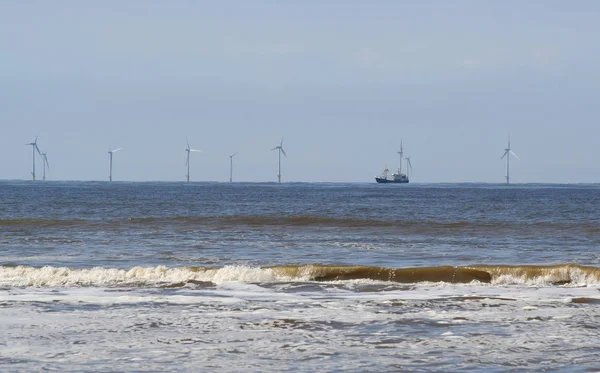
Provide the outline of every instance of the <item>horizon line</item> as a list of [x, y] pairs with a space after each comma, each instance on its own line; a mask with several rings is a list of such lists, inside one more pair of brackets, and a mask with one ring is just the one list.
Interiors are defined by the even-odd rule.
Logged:
[[[46, 182], [51, 183], [114, 183], [169, 183], [173, 184], [177, 183], [188, 184], [185, 180], [178, 180], [174, 181], [164, 180], [147, 180], [143, 181], [121, 180], [116, 181], [100, 180], [79, 180], [75, 179], [53, 180], [10, 179], [0, 179], [0, 182], [16, 182], [36, 184], [42, 184]], [[279, 183], [276, 181], [236, 181], [232, 182], [228, 181], [207, 180], [197, 181], [189, 181], [189, 183], [194, 183], [198, 184], [202, 183], [211, 184], [368, 184], [379, 185], [375, 182], [367, 181], [287, 181]], [[480, 181], [431, 181], [427, 182], [412, 182], [402, 185], [401, 187], [416, 185], [470, 184], [493, 185], [506, 185], [506, 183], [501, 181], [496, 182]], [[600, 182], [549, 182], [535, 181], [533, 182], [514, 182], [508, 185], [593, 185], [600, 184]]]

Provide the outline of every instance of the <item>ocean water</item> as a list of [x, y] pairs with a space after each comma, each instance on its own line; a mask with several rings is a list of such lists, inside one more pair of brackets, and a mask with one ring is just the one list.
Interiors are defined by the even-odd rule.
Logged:
[[0, 181], [0, 371], [153, 371], [309, 372], [320, 371], [554, 371], [579, 372], [600, 370], [600, 185], [545, 185], [433, 184], [429, 185], [192, 183], [18, 182]]

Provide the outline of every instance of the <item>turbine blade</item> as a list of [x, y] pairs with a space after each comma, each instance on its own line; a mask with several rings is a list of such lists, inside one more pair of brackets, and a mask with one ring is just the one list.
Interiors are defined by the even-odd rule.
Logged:
[[189, 149], [190, 152], [203, 152], [201, 150]]
[[186, 142], [188, 150], [190, 147], [189, 142], [187, 136], [186, 138]]
[[113, 153], [118, 151], [121, 150], [122, 150], [122, 148], [118, 148], [112, 151]]
[[281, 146], [281, 151], [284, 155], [285, 156], [287, 157], [287, 155], [282, 147]]
[[510, 152], [513, 156], [519, 160], [521, 159], [511, 150]]
[[276, 148], [272, 148], [271, 151], [279, 149], [279, 147], [274, 147]]
[[501, 158], [502, 159], [509, 153], [509, 149], [508, 151], [507, 149]]
[[38, 144], [33, 145], [35, 146], [35, 148], [40, 156], [42, 156], [41, 152], [38, 146], [36, 145]]
[[44, 153], [44, 160], [48, 168], [50, 168], [48, 160], [46, 155]]

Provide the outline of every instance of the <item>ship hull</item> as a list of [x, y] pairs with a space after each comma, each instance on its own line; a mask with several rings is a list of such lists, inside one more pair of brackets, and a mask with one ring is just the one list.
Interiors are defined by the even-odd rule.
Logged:
[[375, 179], [377, 183], [409, 183], [409, 181], [407, 180], [394, 180], [385, 178], [381, 178], [377, 177]]

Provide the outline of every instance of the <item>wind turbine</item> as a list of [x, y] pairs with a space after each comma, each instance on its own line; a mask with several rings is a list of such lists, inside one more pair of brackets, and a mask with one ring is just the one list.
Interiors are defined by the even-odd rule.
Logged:
[[187, 170], [186, 181], [189, 182], [190, 180], [190, 153], [193, 152], [202, 152], [199, 150], [191, 149], [188, 140], [186, 136], [186, 141], [187, 147], [185, 150], [187, 153], [186, 162]]
[[229, 156], [230, 160], [230, 183], [232, 182], [233, 166], [233, 157], [238, 154], [240, 153], [238, 152], [235, 153]]
[[47, 153], [45, 152], [43, 153], [41, 153], [41, 155], [43, 159], [43, 179], [45, 182], [46, 178], [46, 165], [49, 170], [49, 165], [47, 157]]
[[117, 152], [120, 150], [122, 150], [122, 148], [118, 148], [114, 150], [113, 151], [110, 147], [108, 152], [109, 154], [109, 181], [112, 182], [112, 169], [113, 157], [113, 153]]
[[402, 168], [403, 150], [402, 141], [401, 139], [401, 144], [400, 149], [397, 153], [399, 154], [399, 165], [398, 174], [401, 175], [402, 175], [402, 171], [401, 173]]
[[405, 160], [406, 158], [407, 166], [407, 179], [409, 179], [409, 170], [412, 171], [412, 166], [411, 162], [410, 157], [406, 157]]
[[287, 158], [287, 156], [283, 148], [283, 138], [282, 138], [279, 146], [276, 147], [270, 150], [278, 150], [278, 183], [281, 183], [281, 153], [283, 153]]
[[35, 155], [36, 151], [42, 157], [41, 152], [37, 144], [38, 135], [32, 143], [24, 144], [28, 146], [32, 146], [32, 152], [33, 156], [32, 161], [32, 171], [31, 176], [32, 174], [32, 180], [35, 181]]
[[510, 155], [512, 155], [519, 160], [521, 159], [511, 150], [510, 140], [509, 136], [508, 142], [508, 146], [505, 150], [504, 154], [501, 158], [502, 160], [505, 156], [506, 158], [506, 163], [507, 161], [506, 168], [506, 174], [505, 179], [506, 177], [506, 183], [509, 184], [510, 180], [510, 176], [509, 172], [510, 168], [510, 164], [509, 159], [510, 161]]

